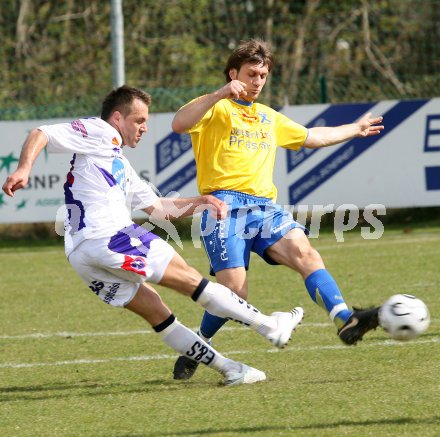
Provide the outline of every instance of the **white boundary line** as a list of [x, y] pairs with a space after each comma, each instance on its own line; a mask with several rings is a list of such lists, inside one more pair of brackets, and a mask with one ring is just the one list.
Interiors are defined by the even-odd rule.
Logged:
[[[43, 333], [34, 333], [18, 335], [0, 335], [0, 340], [10, 340], [43, 339], [47, 339], [59, 337], [63, 338], [86, 337], [125, 336], [154, 334], [154, 330], [134, 330], [132, 331], [99, 332], [65, 332]], [[334, 326], [331, 323], [302, 323], [300, 327], [325, 327]], [[245, 327], [223, 327], [221, 331], [228, 331], [245, 330]], [[198, 328], [190, 328], [195, 332]]]
[[143, 330], [137, 330], [139, 331], [103, 332], [83, 332], [85, 333], [77, 332], [66, 332], [44, 333], [36, 333], [17, 335], [1, 335], [0, 340], [42, 339], [49, 339], [57, 337], [65, 338], [84, 337], [91, 337], [114, 336], [121, 336], [142, 335], [151, 334], [155, 331]]
[[[0, 369], [16, 369], [42, 367], [49, 367], [71, 365], [96, 364], [116, 362], [145, 361], [175, 359], [177, 355], [173, 354], [163, 354], [161, 355], [150, 355], [126, 357], [118, 357], [103, 359], [84, 359], [49, 362], [23, 363], [6, 363], [0, 364]], [[386, 340], [381, 342], [367, 343], [362, 344], [362, 348], [404, 346], [411, 346], [436, 343], [440, 342], [439, 338], [406, 342], [399, 342], [391, 340]], [[325, 350], [340, 350], [342, 349], [349, 350], [350, 346], [342, 345], [332, 345], [304, 346], [293, 347], [283, 350], [283, 353], [290, 352], [306, 351]], [[252, 353], [279, 353], [280, 349], [260, 349], [256, 350], [252, 350], [230, 351], [224, 354], [227, 356], [234, 355], [244, 355]]]
[[[49, 333], [34, 333], [15, 335], [0, 335], [0, 340], [15, 340], [40, 339], [65, 338], [88, 337], [102, 337], [144, 335], [154, 334], [154, 330], [133, 330], [131, 331], [86, 332], [71, 332], [65, 331]], [[307, 323], [302, 323], [298, 328], [325, 328], [335, 326], [331, 323]], [[247, 328], [240, 326], [222, 327], [222, 331], [227, 331], [246, 330]], [[440, 319], [431, 319], [431, 324], [437, 323]], [[193, 327], [192, 330], [197, 331], [198, 327]]]

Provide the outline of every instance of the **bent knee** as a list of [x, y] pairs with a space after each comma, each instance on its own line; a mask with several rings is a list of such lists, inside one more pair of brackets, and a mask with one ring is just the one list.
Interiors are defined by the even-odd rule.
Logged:
[[248, 296], [248, 291], [247, 286], [244, 286], [240, 288], [238, 285], [231, 284], [230, 286], [228, 285], [227, 287], [241, 298], [245, 300], [247, 300]]
[[305, 278], [310, 274], [316, 270], [325, 268], [322, 258], [318, 251], [311, 247], [301, 252], [301, 255], [297, 261], [298, 265], [297, 269], [300, 274]]
[[308, 276], [311, 273], [316, 270], [324, 268], [324, 264], [321, 256], [318, 251], [308, 244], [296, 247], [292, 252], [287, 258], [286, 262], [284, 264], [297, 271], [304, 277]]
[[190, 266], [180, 257], [176, 256], [169, 264], [159, 284], [173, 289], [186, 295], [191, 295], [200, 283], [203, 277], [196, 269]]
[[322, 258], [318, 251], [312, 247], [310, 246], [309, 246], [305, 248], [301, 248], [299, 252], [299, 258], [304, 262], [313, 263], [318, 262], [322, 262]]

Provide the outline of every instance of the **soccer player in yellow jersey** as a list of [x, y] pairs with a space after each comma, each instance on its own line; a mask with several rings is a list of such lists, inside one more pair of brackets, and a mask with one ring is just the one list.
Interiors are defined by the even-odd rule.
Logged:
[[[267, 106], [255, 102], [262, 90], [273, 65], [273, 54], [265, 42], [257, 39], [244, 41], [231, 53], [225, 68], [226, 85], [214, 92], [191, 101], [177, 112], [172, 123], [173, 130], [179, 133], [188, 132], [191, 136], [197, 169], [197, 181], [200, 194], [211, 194], [227, 203], [230, 210], [227, 218], [218, 220], [205, 213], [202, 217], [202, 234], [211, 269], [218, 282], [228, 287], [245, 299], [248, 294], [247, 272], [251, 251], [256, 253], [270, 264], [282, 264], [296, 271], [303, 277], [307, 291], [315, 302], [325, 309], [335, 324], [340, 338], [345, 344], [355, 344], [368, 331], [378, 326], [378, 308], [351, 311], [348, 307], [334, 279], [326, 269], [319, 253], [311, 246], [305, 228], [293, 220], [292, 215], [275, 203], [277, 192], [273, 182], [273, 172], [276, 149], [280, 146], [291, 149], [328, 147], [358, 137], [366, 137], [380, 134], [382, 117], [372, 117], [370, 112], [356, 122], [336, 127], [316, 127], [308, 129]], [[205, 312], [198, 334], [208, 342], [226, 320]], [[181, 355], [174, 366], [174, 379], [189, 379], [194, 373], [198, 364]]]

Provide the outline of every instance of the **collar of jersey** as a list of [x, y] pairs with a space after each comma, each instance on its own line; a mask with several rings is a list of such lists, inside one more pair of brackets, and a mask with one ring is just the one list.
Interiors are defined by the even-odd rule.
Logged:
[[245, 106], [252, 106], [253, 102], [250, 102], [238, 99], [232, 99], [235, 103]]

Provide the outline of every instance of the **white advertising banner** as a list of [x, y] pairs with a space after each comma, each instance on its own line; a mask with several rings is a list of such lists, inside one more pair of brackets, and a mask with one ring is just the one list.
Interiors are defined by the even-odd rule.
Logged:
[[[333, 126], [353, 122], [366, 112], [384, 116], [385, 129], [380, 135], [366, 138], [358, 138], [339, 145], [322, 149], [303, 149], [298, 152], [279, 149], [274, 174], [278, 192], [278, 203], [296, 208], [317, 205], [333, 205], [334, 209], [341, 205], [351, 204], [361, 209], [373, 204], [381, 204], [388, 208], [440, 206], [440, 97], [435, 99], [335, 105], [328, 104], [285, 107], [280, 110], [294, 120], [308, 127], [319, 126]], [[151, 181], [164, 196], [173, 190], [183, 196], [197, 195], [196, 172], [189, 136], [171, 132], [172, 114], [151, 114], [149, 122], [149, 129], [135, 149], [127, 149], [123, 151], [141, 177]], [[36, 160], [28, 186], [11, 198], [0, 192], [0, 223], [50, 222], [55, 220], [57, 213], [64, 202], [63, 185], [70, 166], [70, 155], [50, 155], [44, 152]], [[8, 174], [15, 170], [23, 143], [30, 130], [37, 126], [72, 120], [60, 119], [0, 122], [0, 181], [2, 185]]]

